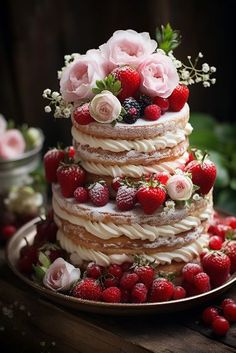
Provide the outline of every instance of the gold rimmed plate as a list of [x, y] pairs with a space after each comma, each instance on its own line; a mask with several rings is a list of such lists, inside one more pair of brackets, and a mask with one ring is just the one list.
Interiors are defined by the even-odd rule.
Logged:
[[76, 298], [60, 293], [54, 292], [42, 286], [20, 273], [17, 268], [17, 263], [21, 249], [25, 244], [24, 237], [31, 244], [36, 233], [36, 227], [35, 225], [39, 219], [38, 218], [31, 221], [18, 230], [14, 236], [10, 240], [6, 249], [6, 258], [9, 266], [14, 273], [22, 280], [35, 290], [41, 295], [47, 298], [51, 301], [64, 306], [81, 311], [101, 314], [122, 316], [129, 315], [140, 315], [172, 312], [186, 310], [206, 302], [215, 298], [230, 288], [236, 281], [236, 275], [232, 276], [228, 281], [221, 286], [210, 291], [199, 295], [178, 300], [173, 300], [165, 302], [137, 304], [112, 304], [108, 303], [84, 300]]

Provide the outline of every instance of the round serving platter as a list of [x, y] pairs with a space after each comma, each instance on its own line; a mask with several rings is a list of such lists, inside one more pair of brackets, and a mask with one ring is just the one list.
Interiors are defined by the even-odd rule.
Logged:
[[121, 303], [115, 304], [84, 300], [49, 290], [20, 273], [17, 268], [17, 263], [21, 249], [25, 244], [25, 237], [30, 244], [31, 244], [36, 233], [36, 224], [40, 218], [36, 218], [28, 223], [18, 230], [14, 236], [10, 240], [6, 249], [6, 258], [9, 266], [14, 273], [22, 280], [30, 286], [41, 295], [53, 302], [67, 307], [81, 311], [101, 314], [122, 316], [129, 315], [145, 315], [157, 313], [165, 313], [186, 310], [201, 304], [215, 298], [230, 288], [236, 281], [236, 275], [232, 276], [228, 281], [221, 286], [210, 291], [199, 295], [182, 299], [156, 303], [132, 304], [125, 304]]

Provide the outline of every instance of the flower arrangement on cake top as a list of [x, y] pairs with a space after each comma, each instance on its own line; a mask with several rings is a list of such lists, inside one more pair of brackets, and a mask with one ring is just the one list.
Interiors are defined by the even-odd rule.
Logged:
[[45, 108], [46, 112], [50, 113], [54, 105], [54, 117], [70, 117], [72, 113], [77, 123], [85, 125], [95, 121], [101, 123], [114, 123], [118, 121], [129, 124], [134, 124], [140, 117], [149, 120], [156, 120], [167, 111], [180, 111], [188, 100], [189, 92], [188, 85], [201, 82], [205, 88], [216, 82], [212, 75], [217, 69], [205, 63], [198, 69], [198, 60], [204, 56], [200, 52], [193, 63], [189, 55], [187, 65], [176, 59], [173, 54], [173, 50], [180, 44], [180, 36], [178, 31], [173, 31], [169, 24], [165, 27], [163, 26], [156, 33], [157, 41], [151, 39], [148, 33], [141, 33], [131, 30], [117, 30], [108, 41], [97, 49], [88, 50], [85, 55], [75, 54], [65, 56], [65, 65], [58, 74], [60, 82], [60, 93], [46, 89], [42, 95], [51, 102]]

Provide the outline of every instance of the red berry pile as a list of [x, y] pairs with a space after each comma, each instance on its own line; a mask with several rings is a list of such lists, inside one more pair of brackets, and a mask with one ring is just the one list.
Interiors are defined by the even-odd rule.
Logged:
[[220, 307], [211, 306], [206, 308], [203, 312], [202, 315], [202, 320], [205, 325], [210, 325], [212, 329], [213, 333], [219, 336], [225, 336], [228, 331], [230, 327], [230, 323], [232, 323], [236, 322], [236, 303], [233, 299], [227, 298], [221, 302]]
[[78, 298], [90, 300], [99, 300], [110, 303], [134, 303], [157, 302], [168, 301], [174, 299], [184, 298], [186, 295], [185, 289], [180, 286], [176, 286], [168, 279], [161, 277], [156, 277], [154, 269], [150, 265], [140, 266], [129, 263], [125, 263], [121, 265], [116, 264], [112, 264], [107, 268], [103, 268], [94, 263], [89, 263], [84, 273], [83, 279], [76, 284], [72, 291], [72, 295]]

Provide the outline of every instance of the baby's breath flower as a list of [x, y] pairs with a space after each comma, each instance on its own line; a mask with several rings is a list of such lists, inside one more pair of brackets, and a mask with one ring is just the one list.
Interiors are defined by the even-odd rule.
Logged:
[[195, 82], [198, 83], [202, 81], [202, 77], [196, 77]]
[[199, 58], [203, 58], [203, 54], [200, 52], [199, 51], [198, 56]]
[[210, 83], [208, 81], [204, 81], [203, 84], [203, 85], [205, 88], [210, 87]]
[[202, 64], [202, 71], [205, 73], [209, 72], [210, 68], [208, 64], [207, 63], [203, 63], [205, 64]]
[[52, 93], [52, 98], [56, 100], [60, 97], [60, 93], [55, 91], [53, 92]]
[[47, 105], [47, 107], [46, 105], [44, 109], [46, 113], [50, 113], [51, 111], [51, 107]]
[[188, 79], [190, 75], [190, 72], [187, 70], [185, 69], [181, 71], [181, 78], [184, 80]]
[[210, 70], [212, 73], [216, 72], [216, 69], [213, 65], [212, 67], [211, 65]]
[[214, 77], [212, 80], [211, 78], [211, 83], [214, 84], [216, 83], [216, 79]]
[[204, 81], [208, 81], [209, 79], [209, 74], [206, 74], [202, 75], [203, 82]]
[[62, 74], [62, 70], [58, 70], [57, 72], [57, 76], [60, 81]]
[[67, 107], [63, 110], [63, 112], [65, 116], [65, 117], [69, 118], [71, 114], [71, 110]]

